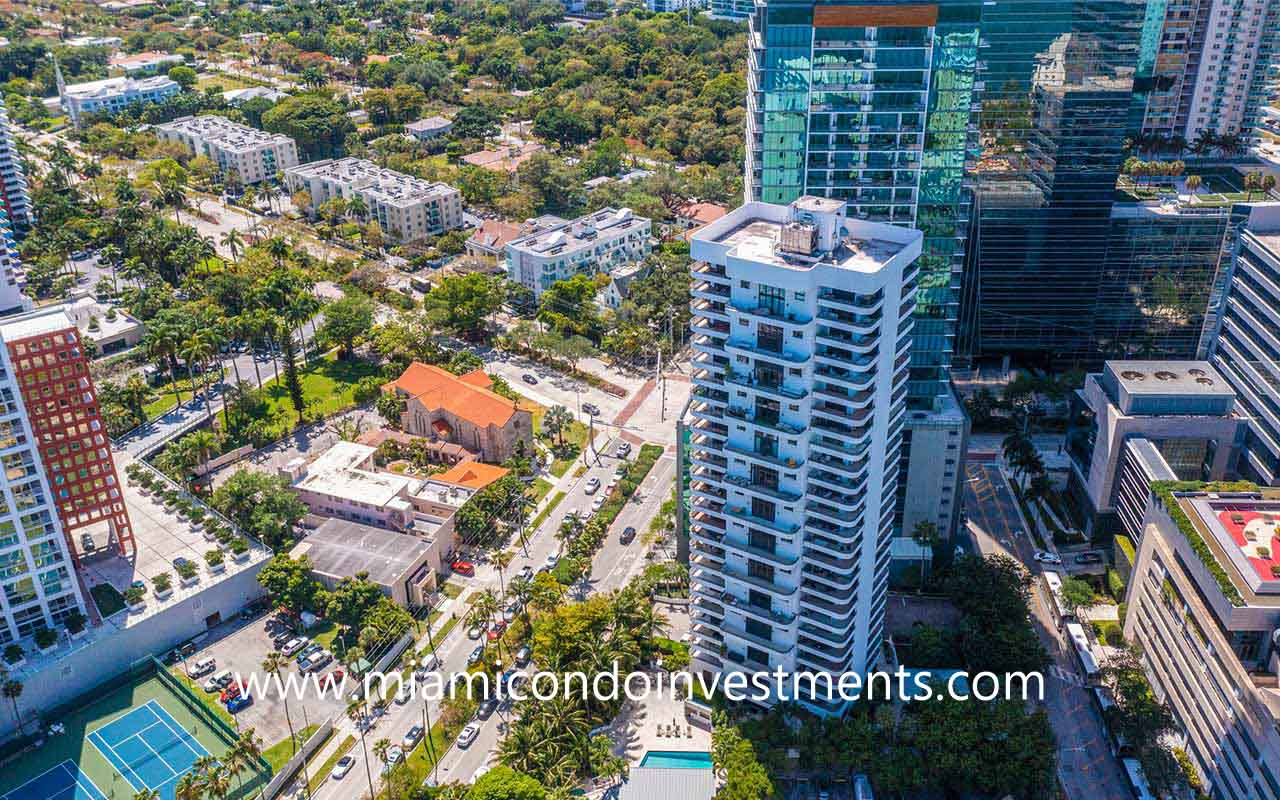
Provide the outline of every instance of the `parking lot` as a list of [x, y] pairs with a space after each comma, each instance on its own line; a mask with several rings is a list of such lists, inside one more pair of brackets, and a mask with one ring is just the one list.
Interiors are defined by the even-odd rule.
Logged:
[[[259, 674], [258, 681], [268, 679], [262, 669], [263, 660], [274, 648], [265, 626], [270, 615], [263, 614], [246, 623], [241, 623], [233, 632], [205, 646], [186, 660], [189, 665], [205, 657], [214, 657], [217, 671], [228, 669], [246, 676], [251, 672]], [[253, 704], [235, 715], [240, 728], [252, 727], [268, 746], [285, 739], [290, 733], [286, 718], [284, 697], [272, 696], [255, 696]], [[330, 697], [318, 698], [309, 693], [305, 701], [289, 697], [288, 710], [296, 733], [308, 725], [319, 724], [331, 716], [344, 714], [345, 703]], [[290, 658], [288, 669], [281, 672], [281, 679], [286, 681], [289, 674], [299, 675], [298, 665]], [[330, 666], [319, 670], [322, 675], [330, 670]], [[196, 680], [202, 684], [208, 676]]]

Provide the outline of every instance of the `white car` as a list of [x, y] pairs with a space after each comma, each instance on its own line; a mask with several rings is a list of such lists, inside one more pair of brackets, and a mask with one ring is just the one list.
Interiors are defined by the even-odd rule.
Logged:
[[533, 579], [535, 572], [532, 566], [526, 565], [519, 570], [518, 577], [529, 582]]
[[300, 651], [307, 645], [309, 641], [307, 637], [295, 637], [284, 644], [281, 648], [280, 652], [285, 656], [291, 656]]
[[337, 762], [331, 773], [332, 780], [341, 780], [348, 774], [355, 764], [355, 758], [350, 755], [343, 755]]
[[1060, 565], [1062, 564], [1062, 559], [1056, 554], [1045, 551], [1036, 551], [1033, 556], [1036, 561], [1043, 564]]
[[387, 760], [388, 764], [395, 765], [404, 759], [404, 750], [399, 746], [394, 745], [387, 749]]
[[480, 724], [476, 722], [472, 722], [467, 724], [459, 734], [456, 740], [457, 747], [465, 749], [470, 746], [476, 739], [480, 730]]
[[586, 481], [584, 492], [588, 495], [594, 494], [600, 487], [601, 483], [599, 478], [593, 476]]
[[546, 557], [545, 566], [548, 569], [552, 569], [558, 564], [560, 557], [558, 553], [552, 552]]
[[594, 499], [591, 505], [591, 511], [594, 513], [600, 511], [600, 510], [604, 504], [605, 500], [604, 496], [599, 496]]

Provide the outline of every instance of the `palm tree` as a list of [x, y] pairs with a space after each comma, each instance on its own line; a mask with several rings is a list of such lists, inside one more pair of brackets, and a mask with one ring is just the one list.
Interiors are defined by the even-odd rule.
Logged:
[[369, 764], [365, 733], [366, 726], [362, 724], [364, 716], [364, 699], [356, 698], [349, 702], [345, 711], [347, 717], [355, 724], [360, 735], [370, 794], [371, 798], [376, 797], [376, 793]]
[[176, 354], [178, 349], [179, 331], [175, 326], [163, 323], [157, 323], [149, 326], [144, 339], [144, 345], [149, 356], [161, 363], [167, 361], [169, 365], [173, 386], [175, 401], [180, 405], [182, 401], [178, 380]]
[[504, 599], [506, 595], [505, 580], [504, 576], [505, 570], [515, 558], [515, 554], [508, 550], [501, 550], [493, 554], [492, 560], [499, 573], [500, 581], [500, 589], [501, 595]]
[[133, 800], [160, 800], [160, 793], [154, 789], [147, 788], [135, 792], [133, 796]]
[[19, 681], [12, 679], [8, 679], [3, 684], [0, 693], [11, 702], [13, 713], [15, 720], [18, 725], [20, 734], [24, 735], [25, 731], [19, 708], [18, 701], [24, 690], [24, 685]]
[[573, 418], [568, 409], [562, 406], [555, 406], [548, 410], [543, 419], [543, 430], [557, 436], [558, 447], [564, 448], [564, 431], [572, 425]]
[[204, 793], [214, 800], [225, 800], [231, 792], [231, 777], [227, 769], [221, 765], [215, 763], [206, 773], [204, 781]]
[[212, 341], [212, 333], [206, 330], [200, 330], [192, 333], [184, 345], [181, 353], [188, 366], [188, 372], [190, 376], [192, 366], [198, 364], [201, 372], [200, 387], [210, 421], [212, 421], [212, 409], [208, 391], [208, 362], [217, 351]]
[[229, 769], [237, 778], [242, 793], [243, 795], [243, 784], [242, 773], [247, 771], [254, 772], [257, 765], [262, 757], [263, 741], [256, 736], [253, 728], [249, 727], [241, 731], [226, 760]]
[[244, 240], [239, 230], [235, 228], [231, 228], [221, 237], [220, 242], [230, 253], [233, 261], [238, 263], [240, 254], [244, 246]]
[[375, 757], [385, 766], [387, 763], [388, 752], [391, 746], [390, 740], [385, 738], [381, 738], [374, 743], [373, 750]]
[[501, 611], [501, 603], [491, 589], [486, 589], [477, 596], [467, 616], [471, 619], [471, 624], [481, 623], [487, 628], [493, 617]]
[[203, 796], [203, 788], [199, 774], [194, 771], [189, 771], [180, 778], [175, 787], [175, 800], [200, 800]]
[[[281, 673], [290, 663], [287, 657], [278, 651], [272, 649], [264, 658], [261, 665], [263, 671], [275, 677], [278, 686]], [[287, 725], [290, 733], [290, 739], [296, 750], [297, 744], [297, 739], [292, 725], [287, 693], [284, 692], [284, 707]]]
[[368, 206], [361, 197], [357, 195], [349, 200], [347, 202], [346, 210], [349, 215], [360, 221], [363, 221], [368, 212]]
[[523, 618], [527, 623], [529, 615], [529, 606], [533, 596], [533, 587], [531, 582], [521, 577], [516, 577], [507, 588], [507, 595], [521, 606]]
[[202, 475], [208, 473], [208, 464], [212, 456], [212, 452], [217, 446], [217, 438], [212, 431], [203, 429], [192, 432], [184, 440], [189, 443], [196, 455], [198, 461], [204, 468]]

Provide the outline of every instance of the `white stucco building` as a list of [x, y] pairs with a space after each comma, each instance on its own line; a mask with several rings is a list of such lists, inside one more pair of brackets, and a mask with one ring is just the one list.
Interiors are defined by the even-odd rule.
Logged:
[[188, 148], [194, 155], [208, 157], [225, 173], [234, 171], [243, 183], [250, 184], [272, 179], [280, 172], [298, 164], [297, 146], [293, 139], [282, 134], [265, 132], [252, 127], [233, 122], [221, 116], [208, 115], [183, 117], [155, 127], [155, 132], [162, 140], [178, 142]]
[[[689, 433], [693, 670], [714, 672], [864, 672], [879, 663], [894, 522], [894, 504], [906, 406], [905, 397], [921, 233], [902, 227], [850, 219], [843, 201], [805, 196], [786, 206], [752, 201], [698, 231], [692, 236], [693, 396], [684, 421]], [[805, 704], [820, 713], [839, 713], [843, 704], [818, 697]]]
[[506, 247], [508, 277], [532, 290], [538, 297], [555, 282], [567, 279], [577, 274], [595, 275], [606, 272], [626, 263], [642, 259], [651, 252], [651, 220], [637, 216], [629, 209], [606, 208], [587, 215], [510, 241]]
[[156, 103], [181, 92], [180, 85], [163, 75], [136, 79], [124, 76], [83, 83], [68, 85], [61, 88], [61, 98], [63, 106], [74, 124], [79, 126], [84, 115], [103, 113], [112, 114], [124, 111], [133, 105]]

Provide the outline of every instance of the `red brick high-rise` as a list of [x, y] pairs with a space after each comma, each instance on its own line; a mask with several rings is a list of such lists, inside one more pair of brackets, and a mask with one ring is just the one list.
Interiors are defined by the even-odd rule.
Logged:
[[77, 328], [61, 308], [52, 308], [0, 321], [0, 334], [7, 348], [40, 455], [73, 559], [79, 567], [81, 550], [78, 534], [86, 528], [108, 522], [117, 550], [126, 557], [136, 552], [132, 529], [90, 373]]

